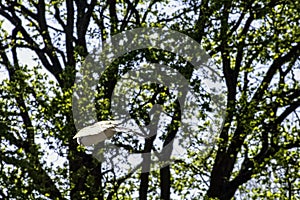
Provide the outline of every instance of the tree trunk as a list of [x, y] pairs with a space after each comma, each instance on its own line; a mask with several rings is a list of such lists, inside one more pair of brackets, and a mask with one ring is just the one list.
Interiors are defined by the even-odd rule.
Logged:
[[160, 169], [160, 181], [161, 195], [161, 199], [166, 200], [170, 200], [170, 190], [171, 186], [170, 173], [170, 165], [168, 165]]

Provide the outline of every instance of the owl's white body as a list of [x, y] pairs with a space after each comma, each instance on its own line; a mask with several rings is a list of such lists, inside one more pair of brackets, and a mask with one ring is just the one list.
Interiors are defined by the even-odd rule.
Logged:
[[112, 137], [116, 132], [127, 131], [125, 130], [129, 131], [125, 128], [119, 127], [117, 126], [121, 124], [121, 121], [114, 121], [111, 120], [107, 121], [101, 121], [89, 126], [82, 129], [72, 138], [75, 139], [77, 138], [78, 143], [83, 145], [86, 146], [90, 146], [96, 144]]

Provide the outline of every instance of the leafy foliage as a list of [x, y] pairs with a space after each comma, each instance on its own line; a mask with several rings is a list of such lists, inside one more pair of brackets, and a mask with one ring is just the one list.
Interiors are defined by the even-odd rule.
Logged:
[[[79, 0], [35, 1], [31, 0], [13, 1], [4, 0], [0, 2], [0, 65], [5, 71], [7, 78], [1, 76], [0, 97], [1, 114], [0, 119], [0, 199], [120, 199], [173, 198], [192, 199], [207, 198], [230, 199], [258, 199], [266, 197], [270, 199], [299, 199], [300, 184], [299, 164], [300, 124], [299, 112], [300, 100], [300, 70], [299, 66], [300, 44], [300, 1], [277, 1], [269, 0], [261, 1], [195, 0], [167, 1], [163, 0], [143, 1], [116, 0], [102, 1], [93, 0], [85, 1]], [[201, 149], [206, 145], [202, 135], [210, 124], [205, 123], [190, 132], [191, 143], [185, 156], [162, 168], [148, 173], [140, 173], [143, 167], [150, 166], [141, 166], [131, 173], [118, 176], [119, 171], [108, 167], [93, 157], [88, 149], [78, 145], [72, 138], [76, 132], [72, 111], [72, 98], [76, 73], [86, 56], [96, 48], [101, 48], [109, 37], [126, 30], [131, 30], [140, 27], [156, 27], [173, 29], [188, 35], [203, 45], [222, 73], [227, 87], [227, 99], [225, 122], [214, 146], [204, 153]], [[187, 62], [172, 53], [154, 49], [143, 49], [126, 54], [114, 61], [99, 84], [96, 100], [99, 120], [110, 118], [113, 103], [111, 97], [114, 87], [122, 76], [142, 63], [159, 63], [167, 65], [178, 71], [189, 81], [189, 85], [197, 95], [197, 117], [205, 121], [209, 117], [210, 105], [210, 97], [201, 86], [201, 81], [191, 78], [195, 69]], [[145, 84], [136, 90], [136, 98], [131, 101], [131, 115], [139, 124], [148, 124], [150, 117], [148, 113], [154, 104], [161, 104], [171, 120], [160, 140], [164, 143], [170, 134], [178, 131], [181, 114], [178, 109], [174, 95], [168, 88], [155, 84]], [[132, 151], [150, 151], [156, 145], [150, 140], [140, 143], [125, 135], [121, 134], [112, 141]], [[28, 64], [29, 58], [36, 62]], [[119, 142], [126, 138], [127, 143]]]

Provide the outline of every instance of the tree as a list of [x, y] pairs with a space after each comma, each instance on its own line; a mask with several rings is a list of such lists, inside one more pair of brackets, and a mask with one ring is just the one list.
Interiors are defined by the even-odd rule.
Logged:
[[[55, 1], [33, 0], [19, 1], [14, 0], [0, 2], [1, 29], [0, 36], [0, 61], [10, 77], [0, 87], [1, 125], [1, 157], [0, 198], [7, 199], [128, 199], [139, 191], [140, 198], [158, 197], [157, 191], [161, 190], [163, 199], [170, 199], [170, 194], [188, 198], [208, 197], [222, 199], [230, 199], [236, 195], [251, 198], [258, 198], [262, 196], [296, 199], [299, 195], [299, 138], [299, 96], [300, 14], [299, 1], [244, 1], [186, 0], [173, 2], [163, 1], [96, 1], [64, 0]], [[141, 174], [134, 171], [118, 178], [116, 169], [108, 169], [85, 149], [72, 139], [76, 132], [72, 111], [72, 96], [78, 67], [92, 50], [96, 40], [103, 45], [108, 38], [123, 31], [141, 27], [160, 27], [172, 29], [188, 35], [201, 44], [215, 61], [218, 68], [222, 72], [227, 88], [227, 100], [225, 122], [214, 147], [206, 155], [200, 155], [198, 149], [204, 144], [197, 138], [202, 132], [192, 132], [195, 141], [189, 150], [188, 159], [179, 159], [161, 169]], [[171, 67], [181, 72], [193, 88], [201, 94], [199, 82], [190, 80], [194, 68], [187, 62], [173, 54], [155, 49], [144, 49], [124, 55], [111, 64], [106, 77], [101, 80], [97, 99], [99, 111], [97, 118], [101, 120], [109, 118], [111, 107], [111, 95], [120, 75], [120, 68], [125, 73], [131, 70], [133, 65], [142, 61], [171, 63]], [[180, 114], [176, 100], [167, 99], [172, 95], [168, 88], [153, 84], [147, 84], [140, 88], [140, 92], [148, 90], [150, 95], [132, 102], [132, 117], [143, 124], [149, 123], [148, 112], [152, 104], [160, 104], [171, 113], [172, 120], [169, 130], [175, 133], [179, 127]], [[154, 146], [151, 137], [145, 146], [139, 147], [135, 140], [129, 140], [129, 144], [119, 143], [128, 149], [148, 151]], [[36, 62], [35, 66], [26, 66], [24, 59], [24, 52], [31, 52]], [[49, 151], [63, 160], [60, 166], [47, 162]], [[200, 107], [204, 118], [208, 103], [202, 103]], [[173, 4], [183, 9], [169, 11]], [[166, 101], [173, 102], [169, 108], [162, 103]], [[114, 142], [118, 143], [125, 136], [120, 135]], [[150, 107], [142, 107], [144, 102], [151, 103]], [[151, 95], [163, 96], [152, 100]], [[200, 193], [195, 194], [189, 193], [192, 189]], [[201, 98], [208, 97], [203, 94]]]

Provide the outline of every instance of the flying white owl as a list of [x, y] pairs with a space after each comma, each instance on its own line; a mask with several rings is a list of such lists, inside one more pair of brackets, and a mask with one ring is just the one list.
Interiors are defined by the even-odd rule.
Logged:
[[77, 138], [77, 142], [85, 146], [90, 146], [96, 144], [112, 137], [117, 132], [124, 132], [130, 130], [128, 129], [120, 126], [118, 126], [122, 124], [122, 122], [118, 120], [108, 120], [106, 121], [101, 121], [94, 124], [90, 126], [88, 126], [80, 130], [73, 138], [73, 140]]

